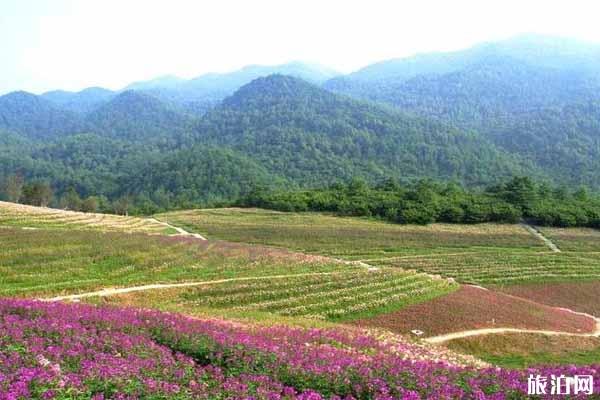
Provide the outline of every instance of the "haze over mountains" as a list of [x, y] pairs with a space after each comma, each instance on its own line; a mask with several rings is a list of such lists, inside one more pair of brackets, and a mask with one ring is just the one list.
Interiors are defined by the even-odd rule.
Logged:
[[600, 186], [600, 71], [600, 46], [570, 40], [528, 35], [501, 42], [482, 44], [461, 52], [428, 54], [378, 63], [344, 76], [325, 68], [298, 63], [272, 67], [250, 66], [229, 74], [208, 74], [188, 81], [169, 76], [135, 83], [117, 92], [93, 87], [76, 93], [55, 91], [38, 96], [18, 91], [0, 97], [0, 178], [19, 172], [29, 179], [49, 180], [59, 192], [73, 185], [82, 195], [103, 195], [112, 198], [128, 194], [140, 196], [159, 205], [169, 201], [210, 201], [233, 198], [257, 185], [318, 186], [359, 176], [370, 180], [431, 178], [455, 180], [470, 185], [486, 185], [515, 174], [528, 175], [558, 184]]

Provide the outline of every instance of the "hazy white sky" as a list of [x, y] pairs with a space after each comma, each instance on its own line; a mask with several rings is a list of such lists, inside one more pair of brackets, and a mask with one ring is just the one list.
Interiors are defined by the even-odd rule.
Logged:
[[422, 52], [462, 48], [481, 41], [500, 39], [527, 32], [567, 36], [600, 42], [600, 2], [576, 0], [563, 1], [511, 0], [494, 1], [442, 0], [397, 1], [311, 0], [294, 1], [278, 0], [0, 0], [0, 93], [20, 89], [36, 92], [59, 88], [75, 90], [90, 86], [103, 86], [115, 89], [134, 81], [169, 74], [191, 77], [207, 72], [225, 72], [249, 64], [278, 64], [293, 60], [316, 62], [347, 73], [373, 62]]

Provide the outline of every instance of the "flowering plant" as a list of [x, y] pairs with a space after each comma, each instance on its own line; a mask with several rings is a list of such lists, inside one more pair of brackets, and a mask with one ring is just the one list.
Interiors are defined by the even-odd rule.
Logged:
[[278, 326], [266, 328], [219, 320], [199, 320], [179, 315], [146, 310], [5, 299], [0, 301], [0, 399], [173, 399], [380, 399], [514, 399], [527, 397], [527, 377], [531, 374], [593, 375], [600, 383], [600, 366], [556, 368], [539, 368], [521, 371], [482, 366], [444, 350], [410, 342], [400, 337], [355, 329], [306, 329]]

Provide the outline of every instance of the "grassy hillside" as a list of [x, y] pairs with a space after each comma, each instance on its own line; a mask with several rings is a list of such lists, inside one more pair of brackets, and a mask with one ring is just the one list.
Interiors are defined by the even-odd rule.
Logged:
[[476, 225], [434, 224], [425, 226], [417, 225], [401, 225], [364, 218], [341, 217], [317, 213], [289, 213], [257, 209], [224, 208], [178, 211], [158, 215], [157, 218], [218, 239], [240, 242], [272, 245], [307, 252], [333, 256], [350, 260], [367, 260], [424, 254], [467, 252], [474, 250], [481, 252], [506, 248], [515, 251], [527, 249], [544, 251], [543, 245], [526, 231], [515, 225], [480, 224]]
[[562, 253], [553, 253], [543, 243], [519, 225], [497, 225], [491, 224], [461, 225], [432, 224], [427, 226], [407, 225], [397, 225], [370, 219], [342, 217], [313, 213], [288, 213], [251, 209], [215, 209], [211, 210], [195, 210], [160, 214], [159, 218], [215, 238], [248, 243], [266, 244], [353, 260], [359, 260], [376, 266], [410, 269], [456, 279], [462, 283], [489, 284], [499, 285], [532, 282], [600, 280], [600, 256], [590, 248], [597, 231], [574, 229], [544, 229], [559, 238], [558, 245], [571, 238], [571, 244], [566, 246]]
[[600, 338], [585, 338], [559, 337], [527, 334], [506, 334], [494, 336], [461, 339], [453, 340], [448, 347], [459, 352], [465, 352], [474, 355], [491, 363], [508, 368], [524, 368], [534, 364], [557, 365], [587, 365], [598, 362], [600, 358]]
[[197, 287], [170, 289], [168, 297], [162, 289], [150, 301], [147, 295], [141, 296], [147, 304], [168, 308], [176, 304], [190, 312], [202, 311], [267, 314], [337, 320], [375, 314], [436, 297], [455, 290], [458, 286], [447, 280], [395, 269], [368, 270], [365, 266], [270, 247], [201, 240], [193, 237], [165, 236], [175, 230], [153, 220], [70, 212], [0, 203], [0, 242], [5, 250], [0, 257], [0, 271], [4, 277], [0, 284], [0, 296], [46, 296], [87, 292], [109, 287], [127, 287], [160, 283], [201, 282]]
[[139, 234], [109, 233], [89, 231], [26, 230], [14, 228], [1, 228], [0, 237], [4, 250], [0, 256], [0, 268], [3, 278], [0, 284], [0, 293], [5, 296], [41, 295], [78, 293], [109, 287], [124, 287], [152, 283], [163, 283], [189, 281], [201, 281], [228, 278], [316, 272], [351, 271], [352, 267], [325, 260], [308, 260], [302, 256], [262, 248], [166, 237]]

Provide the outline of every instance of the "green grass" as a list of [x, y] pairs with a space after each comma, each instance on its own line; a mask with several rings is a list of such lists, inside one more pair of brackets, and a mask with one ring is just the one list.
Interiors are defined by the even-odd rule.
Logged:
[[434, 224], [429, 226], [401, 225], [371, 219], [342, 217], [313, 213], [286, 213], [254, 209], [209, 209], [205, 210], [191, 210], [161, 214], [156, 218], [212, 238], [238, 242], [277, 246], [315, 254], [322, 254], [350, 260], [386, 258], [394, 256], [493, 250], [500, 248], [506, 248], [515, 250], [532, 249], [544, 250], [543, 245], [531, 235], [518, 226], [489, 224], [471, 225]]
[[[376, 314], [448, 293], [458, 287], [446, 280], [433, 279], [426, 275], [392, 269], [370, 272], [363, 266], [346, 264], [319, 257], [312, 257], [267, 247], [136, 234], [75, 230], [24, 230], [16, 228], [0, 228], [0, 242], [4, 251], [0, 254], [0, 296], [45, 296], [85, 292], [107, 287], [125, 287], [153, 283], [164, 283], [210, 281], [233, 278], [243, 278], [247, 280], [202, 286], [183, 290], [171, 290], [168, 299], [191, 313], [201, 309], [226, 310], [242, 313], [263, 313], [333, 320], [342, 320], [370, 314]], [[158, 306], [164, 302], [164, 290], [156, 290], [156, 297], [144, 305]], [[298, 274], [323, 274], [316, 276], [286, 276]]]
[[109, 286], [129, 286], [147, 283], [160, 283], [230, 278], [235, 277], [332, 271], [341, 269], [349, 270], [354, 267], [323, 261], [308, 261], [298, 257], [267, 249], [235, 244], [183, 240], [142, 234], [127, 234], [112, 232], [48, 230], [24, 230], [16, 228], [0, 228], [0, 296], [24, 296], [81, 292]]
[[550, 336], [526, 334], [506, 334], [504, 335], [492, 335], [454, 340], [448, 344], [449, 348], [463, 353], [470, 354], [495, 365], [510, 368], [525, 368], [537, 365], [568, 365], [572, 364], [581, 365], [597, 364], [600, 359], [600, 338], [584, 338], [561, 336]]

